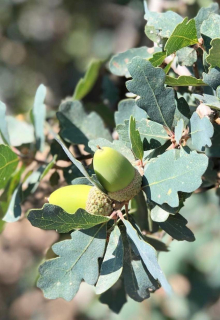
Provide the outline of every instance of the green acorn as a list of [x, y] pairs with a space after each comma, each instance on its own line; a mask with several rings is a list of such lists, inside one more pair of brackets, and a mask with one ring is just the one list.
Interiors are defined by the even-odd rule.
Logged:
[[51, 194], [48, 200], [50, 204], [59, 206], [68, 213], [73, 214], [80, 208], [81, 208], [92, 214], [101, 215], [105, 215], [105, 216], [109, 215], [113, 211], [111, 199], [105, 194], [98, 189], [98, 188], [86, 185], [69, 185], [71, 186], [66, 186], [58, 189]]
[[108, 192], [109, 197], [119, 202], [127, 201], [131, 199], [141, 191], [142, 178], [139, 172], [132, 165], [127, 158], [117, 151], [111, 148], [107, 147], [103, 147], [98, 149], [95, 153], [93, 163], [94, 170], [98, 179], [103, 186]]

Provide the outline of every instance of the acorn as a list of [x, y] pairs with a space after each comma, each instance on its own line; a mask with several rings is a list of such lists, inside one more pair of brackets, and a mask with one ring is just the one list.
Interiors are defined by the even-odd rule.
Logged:
[[71, 186], [66, 186], [58, 189], [51, 194], [48, 200], [50, 204], [59, 206], [68, 213], [73, 214], [80, 208], [81, 208], [92, 214], [108, 216], [113, 210], [112, 206], [113, 204], [110, 198], [105, 194], [98, 189], [98, 188], [86, 185], [69, 185]]
[[93, 160], [93, 164], [94, 170], [99, 181], [107, 191], [110, 198], [119, 202], [128, 201], [138, 194], [141, 189], [142, 177], [138, 171], [138, 170], [134, 168], [127, 158], [117, 151], [109, 147], [102, 147], [95, 152]]

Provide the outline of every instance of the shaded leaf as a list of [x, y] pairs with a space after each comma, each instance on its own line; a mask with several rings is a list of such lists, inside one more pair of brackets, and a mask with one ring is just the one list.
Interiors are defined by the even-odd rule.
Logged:
[[19, 160], [17, 156], [8, 146], [4, 145], [0, 145], [0, 189], [2, 189], [6, 184], [10, 178], [13, 173], [14, 173], [18, 163], [18, 159]]
[[94, 285], [98, 279], [99, 269], [98, 259], [103, 256], [106, 242], [106, 225], [101, 225], [86, 230], [71, 232], [71, 240], [67, 240], [54, 244], [52, 248], [55, 254], [59, 256], [59, 257], [47, 261], [42, 264], [39, 269], [40, 275], [37, 285], [44, 293], [44, 296], [49, 299], [55, 299], [61, 297], [69, 302], [73, 298], [78, 291], [80, 285], [83, 280], [89, 284]]
[[110, 289], [103, 293], [100, 297], [100, 302], [104, 304], [107, 304], [108, 306], [113, 312], [118, 314], [121, 310], [123, 306], [127, 301], [126, 294], [124, 286], [124, 283], [122, 279], [119, 279]]
[[212, 139], [212, 143], [211, 147], [207, 148], [206, 147], [206, 152], [207, 156], [212, 157], [220, 157], [220, 125], [214, 124], [214, 134]]
[[179, 201], [178, 192], [180, 191], [188, 193], [195, 191], [202, 183], [201, 176], [205, 171], [208, 165], [208, 158], [202, 154], [198, 154], [194, 151], [189, 154], [185, 152], [180, 157], [176, 157], [176, 149], [167, 151], [152, 162], [149, 163], [145, 170], [146, 184], [144, 182], [144, 187], [142, 188], [147, 195], [148, 199], [149, 199], [159, 204], [167, 203], [172, 207], [178, 207]]
[[113, 56], [110, 61], [109, 64], [110, 71], [114, 74], [118, 76], [124, 76], [127, 78], [131, 77], [130, 76], [127, 65], [129, 64], [134, 57], [141, 57], [146, 59], [151, 57], [153, 55], [152, 54], [148, 52], [148, 48], [146, 47], [142, 47], [138, 48], [133, 48], [126, 51]]
[[136, 161], [132, 152], [123, 142], [116, 140], [112, 143], [104, 139], [100, 138], [98, 139], [89, 141], [89, 146], [94, 152], [97, 150], [97, 146], [104, 147], [108, 147], [112, 148], [116, 150], [125, 156], [130, 162], [134, 163]]
[[[142, 260], [149, 272], [155, 280], [158, 280], [163, 287], [165, 291], [170, 295], [172, 290], [164, 275], [157, 261], [156, 252], [154, 248], [138, 236], [137, 232], [130, 223], [130, 222], [124, 219], [122, 220], [126, 228], [126, 231], [128, 236], [133, 243]], [[127, 256], [125, 250], [125, 257]], [[143, 282], [143, 278], [142, 276], [142, 280]]]
[[184, 128], [184, 123], [183, 119], [180, 119], [177, 123], [176, 127], [175, 128], [175, 139], [178, 144], [179, 144], [181, 139]]
[[211, 46], [212, 46], [210, 50], [209, 49], [209, 54], [206, 59], [206, 61], [210, 64], [211, 68], [218, 67], [220, 68], [220, 57], [219, 53], [220, 51], [220, 38], [216, 38], [211, 41]]
[[45, 168], [40, 177], [40, 181], [46, 176], [53, 167], [56, 161], [57, 157], [56, 154], [53, 158], [48, 164]]
[[178, 213], [179, 214], [171, 215], [170, 215], [168, 219], [164, 222], [160, 222], [159, 224], [162, 229], [166, 232], [173, 238], [179, 241], [181, 241], [185, 240], [191, 242], [195, 241], [195, 239], [194, 235], [190, 229], [186, 227], [186, 225], [188, 221]]
[[56, 171], [54, 171], [50, 177], [49, 182], [50, 180], [50, 184], [52, 187], [58, 185], [60, 178], [60, 176], [58, 172]]
[[216, 67], [217, 68], [211, 68], [207, 74], [205, 73], [203, 73], [203, 82], [207, 84], [213, 88], [215, 91], [219, 85], [220, 87], [220, 69]]
[[176, 52], [176, 53], [178, 59], [178, 63], [183, 66], [192, 66], [197, 60], [197, 53], [195, 49], [194, 48], [184, 47]]
[[121, 275], [123, 267], [123, 252], [124, 252], [121, 234], [119, 229], [118, 226], [115, 226], [113, 231], [111, 232], [109, 240], [104, 258], [101, 266], [100, 275], [98, 281], [96, 285], [96, 294], [100, 294], [106, 291], [112, 287], [118, 280]]
[[211, 5], [205, 8], [201, 7], [197, 15], [194, 19], [195, 19], [197, 33], [197, 37], [200, 38], [201, 34], [200, 29], [203, 22], [208, 19], [211, 14], [216, 12], [217, 14], [219, 7], [217, 3], [212, 3]]
[[129, 126], [129, 136], [131, 143], [132, 150], [136, 158], [142, 160], [144, 152], [143, 150], [143, 146], [140, 135], [139, 131], [136, 128], [136, 122], [134, 117], [132, 116], [130, 117]]
[[150, 39], [154, 42], [156, 42], [161, 38], [169, 38], [177, 24], [181, 22], [183, 19], [181, 16], [176, 13], [172, 11], [167, 11], [164, 13], [151, 12], [147, 9], [144, 17], [147, 22], [146, 29], [145, 27], [145, 32], [149, 39]]
[[177, 25], [166, 43], [165, 48], [166, 52], [167, 50], [167, 55], [169, 55], [175, 52], [184, 47], [185, 47], [196, 44], [198, 42], [195, 21], [194, 19], [188, 20], [187, 16], [182, 22]]
[[172, 127], [175, 127], [177, 125], [178, 121], [182, 119], [186, 128], [187, 124], [188, 125], [191, 114], [189, 106], [186, 100], [182, 97], [178, 99], [177, 100], [177, 105], [175, 110], [173, 122]]
[[6, 105], [2, 102], [0, 100], [0, 136], [1, 136], [4, 143], [8, 145], [10, 145], [10, 140], [7, 126], [6, 119]]
[[159, 123], [169, 128], [171, 127], [173, 121], [173, 117], [175, 109], [175, 104], [174, 93], [173, 89], [164, 87], [165, 75], [164, 71], [160, 68], [154, 68], [149, 61], [139, 58], [134, 58], [130, 64], [129, 64], [128, 68], [134, 80], [127, 81], [126, 85], [128, 90], [140, 96], [140, 98], [136, 102], [138, 106], [146, 111], [149, 116], [151, 120]]
[[170, 86], [204, 86], [207, 84], [205, 83], [204, 83], [202, 79], [198, 79], [194, 77], [190, 76], [180, 76], [177, 78], [172, 77], [170, 76], [166, 76], [165, 80], [165, 84], [169, 85]]
[[61, 105], [57, 113], [57, 117], [60, 123], [61, 127], [61, 133], [62, 138], [66, 140], [75, 144], [81, 144], [85, 145], [85, 149], [89, 152], [91, 151], [88, 147], [88, 140], [93, 139], [100, 137], [110, 140], [113, 140], [109, 132], [105, 127], [103, 122], [100, 116], [96, 113], [92, 112], [88, 115], [85, 111], [82, 105], [79, 101], [67, 101]]
[[21, 198], [22, 186], [23, 185], [19, 184], [13, 193], [6, 212], [5, 216], [3, 217], [3, 221], [8, 222], [14, 222], [19, 220], [22, 212], [21, 209], [21, 205], [20, 207], [21, 201], [22, 200]]
[[95, 60], [91, 62], [88, 68], [84, 77], [80, 79], [74, 91], [73, 98], [73, 100], [80, 100], [84, 98], [91, 90], [95, 83], [98, 77], [99, 71], [103, 61], [101, 60]]
[[161, 65], [166, 57], [166, 52], [158, 52], [154, 53], [152, 58], [149, 59], [149, 60], [154, 67], [157, 67]]
[[[204, 103], [205, 105], [209, 106], [213, 109], [218, 110], [220, 109], [220, 98], [219, 100], [220, 95], [214, 96], [206, 94], [205, 93], [202, 97], [202, 95], [194, 94], [194, 97], [199, 100], [199, 101]], [[220, 92], [220, 87], [219, 89], [219, 94]]]
[[22, 201], [28, 197], [28, 196], [36, 191], [40, 183], [40, 178], [45, 169], [45, 165], [41, 166], [36, 170], [31, 173], [29, 171], [29, 175], [24, 179], [23, 183], [23, 187], [27, 188], [22, 192]]
[[46, 95], [46, 88], [42, 83], [38, 88], [35, 96], [34, 103], [33, 107], [31, 111], [35, 131], [36, 145], [37, 150], [43, 151], [44, 147], [45, 136], [44, 133], [44, 125], [46, 114], [46, 107], [44, 103], [44, 102]]
[[76, 178], [73, 180], [71, 182], [72, 185], [80, 185], [80, 184], [93, 186], [92, 184], [87, 178], [83, 177], [78, 177], [80, 178]]
[[78, 209], [74, 214], [70, 214], [64, 211], [61, 207], [53, 205], [47, 203], [40, 209], [36, 209], [30, 210], [27, 217], [33, 226], [46, 230], [56, 230], [60, 233], [67, 233], [75, 229], [88, 229], [96, 225], [110, 221], [108, 217], [97, 215], [91, 214], [82, 209]]
[[118, 111], [115, 112], [115, 120], [116, 126], [120, 124], [123, 124], [125, 120], [129, 120], [131, 115], [135, 118], [136, 121], [139, 121], [143, 119], [148, 117], [146, 112], [142, 109], [138, 107], [135, 100], [133, 99], [124, 99], [126, 100], [121, 100], [118, 106]]
[[211, 137], [213, 136], [214, 131], [213, 126], [208, 117], [204, 117], [201, 119], [198, 114], [194, 112], [190, 120], [190, 133], [193, 147], [198, 151], [204, 151], [205, 147], [206, 146], [210, 147], [212, 143], [211, 141]]

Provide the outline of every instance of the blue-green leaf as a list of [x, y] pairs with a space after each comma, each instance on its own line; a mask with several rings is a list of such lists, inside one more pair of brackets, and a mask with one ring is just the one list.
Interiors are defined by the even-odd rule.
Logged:
[[177, 57], [178, 59], [178, 63], [183, 66], [192, 66], [197, 60], [197, 53], [195, 49], [193, 48], [188, 47], [184, 47], [176, 52]]
[[214, 13], [210, 14], [206, 20], [205, 19], [201, 25], [200, 31], [204, 41], [204, 45], [206, 49], [207, 53], [211, 47], [211, 40], [215, 38], [220, 38], [220, 16], [217, 14]]
[[118, 106], [118, 111], [115, 112], [115, 120], [116, 126], [120, 124], [123, 124], [125, 120], [129, 120], [131, 115], [135, 118], [136, 121], [140, 121], [143, 119], [148, 118], [147, 113], [142, 109], [138, 107], [135, 100], [133, 99], [127, 99], [120, 101], [120, 102]]
[[220, 38], [216, 38], [211, 41], [211, 46], [212, 46], [210, 50], [209, 49], [209, 54], [206, 59], [206, 61], [210, 64], [211, 68], [218, 67], [220, 68], [220, 54], [219, 56], [220, 48]]
[[108, 217], [92, 214], [89, 213], [82, 209], [78, 209], [74, 214], [70, 214], [66, 212], [58, 206], [52, 205], [47, 203], [40, 209], [33, 209], [29, 211], [28, 215], [28, 219], [33, 226], [46, 230], [56, 230], [60, 233], [67, 233], [75, 229], [87, 229], [99, 224], [108, 222], [109, 218]]
[[128, 81], [126, 84], [128, 90], [140, 96], [140, 97], [136, 102], [138, 106], [146, 111], [149, 116], [151, 120], [159, 123], [171, 129], [171, 127], [176, 106], [175, 107], [174, 91], [173, 89], [164, 87], [165, 75], [164, 71], [160, 68], [154, 68], [150, 62], [138, 57], [133, 59], [131, 63], [127, 66], [133, 78], [133, 80]]
[[201, 36], [201, 34], [200, 29], [203, 22], [208, 19], [211, 14], [213, 13], [217, 13], [219, 8], [218, 4], [216, 3], [212, 3], [211, 5], [205, 8], [203, 7], [200, 9], [197, 15], [194, 19], [195, 19], [197, 33], [197, 37], [200, 38]]
[[96, 294], [100, 294], [106, 291], [114, 285], [118, 280], [122, 272], [123, 266], [123, 256], [124, 252], [121, 234], [119, 229], [118, 226], [115, 226], [113, 231], [111, 232], [109, 240], [104, 258], [101, 267], [100, 275], [98, 281], [96, 285]]
[[37, 149], [41, 151], [42, 152], [44, 148], [45, 135], [44, 134], [44, 125], [46, 114], [46, 107], [44, 103], [44, 102], [46, 95], [46, 88], [42, 83], [38, 88], [36, 92], [34, 103], [33, 107], [31, 111], [32, 112], [33, 122], [35, 130], [36, 145]]
[[172, 207], [178, 207], [179, 201], [178, 192], [180, 191], [188, 193], [195, 191], [201, 184], [202, 182], [201, 178], [206, 169], [208, 165], [208, 158], [204, 155], [198, 153], [194, 151], [189, 154], [185, 152], [179, 157], [176, 156], [176, 150], [169, 150], [147, 165], [145, 171], [145, 175], [146, 181], [144, 181], [144, 185], [143, 189], [147, 195], [149, 199], [159, 204], [167, 203]]
[[179, 144], [181, 139], [184, 127], [184, 123], [183, 119], [180, 119], [177, 123], [176, 127], [175, 128], [175, 139], [178, 144]]
[[7, 126], [6, 119], [6, 105], [2, 102], [0, 100], [0, 135], [2, 138], [4, 143], [8, 145], [10, 145], [10, 140]]
[[126, 228], [127, 235], [134, 244], [135, 246], [135, 251], [138, 252], [141, 258], [147, 269], [154, 279], [159, 281], [161, 285], [168, 294], [171, 294], [172, 290], [163, 273], [157, 261], [157, 259], [156, 250], [150, 245], [138, 236], [137, 232], [133, 227], [130, 222], [124, 219], [123, 218], [123, 222]]
[[203, 73], [203, 82], [207, 84], [213, 88], [215, 91], [219, 85], [220, 87], [220, 68], [216, 67], [217, 68], [211, 68], [207, 74], [205, 73]]
[[133, 48], [126, 51], [113, 56], [110, 61], [109, 64], [110, 71], [114, 74], [118, 76], [124, 76], [127, 78], [131, 77], [130, 76], [127, 65], [129, 64], [134, 57], [141, 57], [146, 59], [152, 57], [152, 54], [148, 52], [148, 48], [146, 47], [141, 47], [139, 48]]
[[40, 275], [37, 285], [43, 292], [45, 297], [49, 299], [55, 299], [60, 297], [68, 301], [72, 299], [78, 291], [80, 285], [83, 280], [91, 285], [95, 285], [99, 274], [99, 268], [98, 259], [102, 257], [104, 253], [106, 240], [106, 225], [99, 225], [87, 230], [76, 231], [71, 234], [71, 240], [66, 240], [55, 244], [52, 248], [55, 254], [59, 256], [59, 257], [47, 261], [42, 264], [39, 269]]
[[208, 117], [204, 117], [201, 119], [198, 114], [194, 112], [190, 120], [190, 133], [192, 141], [192, 146], [198, 151], [204, 151], [206, 146], [210, 147], [212, 143], [211, 141], [211, 137], [213, 136], [214, 131], [213, 126]]

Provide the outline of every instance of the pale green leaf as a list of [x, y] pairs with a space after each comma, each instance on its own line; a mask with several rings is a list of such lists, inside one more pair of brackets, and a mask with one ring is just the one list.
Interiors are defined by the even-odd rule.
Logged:
[[46, 203], [41, 209], [34, 209], [30, 210], [27, 217], [31, 224], [36, 227], [46, 230], [55, 230], [60, 233], [67, 233], [75, 229], [88, 229], [98, 224], [105, 223], [109, 221], [108, 217], [92, 214], [89, 213], [82, 209], [78, 209], [74, 214], [70, 214], [66, 212], [58, 206]]
[[181, 139], [184, 128], [184, 123], [183, 119], [180, 119], [177, 123], [176, 127], [175, 128], [175, 139], [178, 144], [179, 144]]
[[194, 77], [190, 76], [180, 76], [177, 78], [172, 77], [170, 76], [166, 76], [165, 80], [165, 84], [169, 85], [170, 86], [206, 86], [206, 82], [205, 84], [202, 79], [198, 79]]
[[207, 52], [208, 52], [211, 47], [211, 43], [210, 45], [211, 40], [216, 38], [220, 38], [220, 16], [217, 14], [213, 13], [209, 15], [208, 19], [204, 20], [201, 26], [201, 29], [200, 29], [202, 37], [204, 41], [204, 45]]
[[195, 20], [197, 32], [197, 37], [200, 38], [201, 36], [201, 34], [200, 29], [203, 22], [208, 19], [211, 14], [213, 13], [217, 13], [219, 8], [218, 4], [216, 3], [212, 3], [211, 5], [205, 8], [204, 7], [200, 8], [200, 9], [196, 17], [194, 18]]
[[143, 189], [147, 195], [148, 199], [158, 204], [166, 203], [172, 207], [179, 207], [179, 201], [178, 192], [183, 192], [190, 193], [196, 190], [200, 186], [202, 182], [201, 178], [208, 165], [208, 158], [204, 155], [194, 151], [189, 154], [185, 152], [182, 156], [176, 158], [176, 150], [169, 150], [147, 165], [145, 171], [145, 179]]
[[62, 298], [69, 301], [75, 296], [79, 289], [80, 284], [83, 280], [90, 285], [94, 285], [97, 281], [99, 273], [99, 266], [98, 259], [102, 257], [104, 253], [106, 240], [106, 225], [99, 225], [87, 230], [82, 230], [71, 233], [71, 239], [56, 243], [52, 248], [54, 252], [58, 257], [47, 261], [42, 264], [39, 269], [40, 275], [37, 285], [43, 292], [46, 298], [51, 299]]
[[56, 154], [53, 158], [48, 164], [45, 168], [45, 169], [42, 173], [40, 177], [40, 181], [46, 176], [53, 167], [56, 161], [57, 157], [57, 156]]
[[152, 121], [158, 122], [166, 127], [171, 128], [173, 120], [173, 116], [175, 111], [175, 107], [174, 90], [171, 88], [164, 88], [165, 75], [164, 71], [160, 68], [154, 68], [150, 62], [143, 59], [137, 57], [132, 60], [128, 67], [131, 74], [134, 80], [127, 81], [126, 85], [129, 91], [136, 94], [141, 97], [136, 101], [138, 106], [146, 111]]
[[84, 98], [91, 90], [95, 83], [98, 77], [99, 71], [101, 66], [103, 62], [102, 60], [95, 60], [91, 62], [88, 68], [84, 77], [85, 78], [81, 78], [77, 84], [73, 96], [73, 100], [80, 100]]
[[208, 63], [209, 63], [212, 68], [217, 67], [219, 67], [220, 69], [220, 53], [219, 55], [220, 49], [220, 38], [216, 38], [211, 41], [211, 46], [212, 46], [210, 50], [209, 49], [209, 54], [206, 59]]
[[176, 26], [172, 34], [169, 38], [165, 46], [165, 50], [167, 51], [167, 55], [169, 55], [181, 49], [181, 48], [196, 44], [198, 41], [197, 37], [197, 33], [194, 19], [188, 20], [187, 16], [183, 21]]
[[167, 220], [169, 216], [169, 212], [165, 210], [163, 210], [160, 206], [156, 205], [151, 211], [151, 219], [156, 222], [163, 222]]
[[4, 187], [10, 178], [13, 173], [14, 173], [17, 166], [19, 160], [17, 156], [8, 146], [4, 145], [0, 145], [0, 189], [4, 188]]
[[129, 136], [131, 143], [132, 150], [136, 158], [142, 160], [144, 152], [143, 147], [143, 146], [140, 135], [139, 131], [136, 128], [136, 122], [134, 117], [132, 116], [130, 117], [129, 126]]
[[118, 280], [122, 272], [123, 266], [123, 252], [124, 252], [121, 234], [119, 229], [118, 226], [115, 226], [113, 231], [111, 232], [109, 240], [104, 258], [101, 266], [100, 275], [98, 281], [96, 285], [96, 294], [100, 294], [106, 291], [112, 287]]

